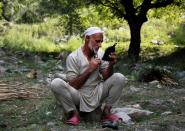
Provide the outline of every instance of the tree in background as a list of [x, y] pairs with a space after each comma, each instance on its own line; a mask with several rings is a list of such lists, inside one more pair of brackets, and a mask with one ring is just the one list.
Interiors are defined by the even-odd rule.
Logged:
[[0, 4], [0, 10], [3, 10], [1, 11], [0, 11], [2, 18], [9, 22], [27, 23], [41, 22], [40, 21], [42, 20], [40, 16], [39, 6], [38, 6], [41, 0], [13, 0], [15, 1], [9, 0], [2, 0], [2, 2]]
[[12, 19], [14, 12], [13, 6], [13, 2], [12, 2], [9, 0], [2, 0], [2, 4], [1, 2], [2, 6], [1, 9], [2, 7], [2, 12], [1, 13], [3, 14], [1, 14], [4, 19], [8, 21], [12, 21]]
[[0, 2], [0, 20], [3, 19], [2, 12], [3, 6], [2, 2]]
[[[88, 1], [91, 3], [100, 4], [104, 6], [109, 7], [114, 14], [119, 18], [121, 18], [125, 19], [128, 23], [130, 30], [130, 36], [131, 36], [129, 49], [128, 51], [128, 55], [132, 60], [137, 61], [139, 58], [140, 48], [141, 38], [140, 34], [141, 32], [141, 28], [143, 24], [144, 23], [148, 20], [147, 17], [147, 13], [150, 9], [157, 8], [165, 7], [172, 4], [178, 4], [182, 2], [182, 0], [174, 1], [176, 0], [101, 0], [91, 1], [92, 0]], [[89, 0], [85, 0], [87, 1]]]
[[82, 7], [83, 5], [82, 1], [80, 0], [54, 0], [50, 1], [42, 0], [42, 2], [40, 4], [40, 8], [45, 10], [40, 11], [44, 14], [45, 13], [47, 13], [52, 15], [57, 14], [61, 14], [60, 25], [64, 26], [66, 32], [64, 33], [66, 34], [70, 36], [71, 36], [76, 33], [79, 33], [78, 30], [83, 29], [81, 25], [80, 17], [78, 11], [78, 9]]

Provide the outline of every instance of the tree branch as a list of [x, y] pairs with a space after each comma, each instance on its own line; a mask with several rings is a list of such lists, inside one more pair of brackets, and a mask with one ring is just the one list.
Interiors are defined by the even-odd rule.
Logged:
[[146, 16], [149, 9], [150, 9], [151, 3], [152, 0], [144, 0], [142, 4], [140, 4], [142, 5], [137, 8], [137, 12], [136, 12], [138, 17], [142, 19], [144, 22], [147, 21], [147, 17]]
[[131, 13], [135, 13], [135, 9], [133, 4], [133, 0], [122, 0], [121, 2], [124, 7], [125, 7], [125, 11], [127, 12], [127, 11]]
[[103, 0], [100, 0], [97, 2], [106, 7], [108, 7], [114, 12], [121, 17], [124, 17], [125, 19], [126, 15], [125, 15], [123, 10], [119, 9], [119, 5], [120, 6], [118, 2], [112, 2], [109, 0], [104, 3], [104, 2], [101, 1]]
[[135, 11], [136, 11], [133, 4], [133, 0], [121, 0], [122, 7], [123, 6], [124, 6], [126, 14], [124, 18], [127, 20], [129, 19], [127, 18], [133, 18], [135, 15]]
[[146, 11], [148, 11], [150, 6], [151, 6], [151, 1], [153, 0], [144, 0], [142, 4], [136, 8], [137, 12]]
[[175, 2], [174, 0], [162, 0], [164, 1], [157, 2], [150, 5], [150, 8], [155, 8], [166, 7], [166, 6], [171, 4]]

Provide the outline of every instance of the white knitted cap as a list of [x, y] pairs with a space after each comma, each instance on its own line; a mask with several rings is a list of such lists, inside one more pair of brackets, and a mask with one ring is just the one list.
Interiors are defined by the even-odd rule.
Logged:
[[103, 33], [103, 32], [100, 28], [96, 27], [91, 27], [87, 29], [86, 29], [84, 33], [85, 38], [87, 36], [88, 36], [98, 33]]

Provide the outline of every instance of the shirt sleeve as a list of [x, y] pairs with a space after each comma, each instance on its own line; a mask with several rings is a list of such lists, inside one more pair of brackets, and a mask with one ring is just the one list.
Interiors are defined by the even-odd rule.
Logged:
[[75, 78], [79, 75], [79, 67], [76, 59], [74, 59], [76, 58], [71, 55], [70, 54], [67, 58], [66, 62], [66, 66], [67, 70], [66, 75], [67, 81], [71, 80]]

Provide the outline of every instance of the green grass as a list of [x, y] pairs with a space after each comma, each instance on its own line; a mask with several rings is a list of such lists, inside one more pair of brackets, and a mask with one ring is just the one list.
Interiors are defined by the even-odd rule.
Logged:
[[185, 20], [180, 24], [179, 24], [176, 31], [175, 30], [175, 35], [173, 39], [172, 38], [172, 42], [177, 43], [177, 45], [185, 45], [185, 37], [184, 39], [185, 31]]
[[59, 47], [52, 42], [52, 37], [49, 38], [48, 35], [50, 35], [46, 33], [47, 29], [46, 27], [44, 30], [46, 31], [42, 31], [43, 29], [42, 25], [38, 26], [40, 25], [16, 25], [15, 27], [11, 29], [5, 34], [3, 42], [4, 46], [8, 47], [13, 49], [30, 51], [41, 52], [57, 52], [59, 51]]
[[8, 127], [9, 129], [22, 127], [33, 124], [44, 124], [48, 121], [52, 121], [56, 119], [56, 117], [60, 114], [56, 114], [56, 112], [61, 113], [58, 111], [56, 111], [54, 102], [54, 100], [45, 98], [42, 100], [37, 99], [29, 100], [18, 100], [11, 102], [11, 101], [7, 103], [3, 104], [3, 102], [1, 107], [0, 105], [1, 110], [0, 113], [3, 114], [3, 119], [1, 119], [1, 123], [5, 123], [6, 125], [8, 122]]
[[176, 48], [178, 49], [174, 49], [174, 51], [165, 55], [164, 55], [160, 57], [154, 57], [156, 58], [152, 60], [148, 60], [148, 62], [154, 65], [164, 66], [167, 65], [165, 66], [170, 66], [174, 68], [175, 69], [184, 70], [185, 68], [185, 55], [184, 57], [185, 48]]

